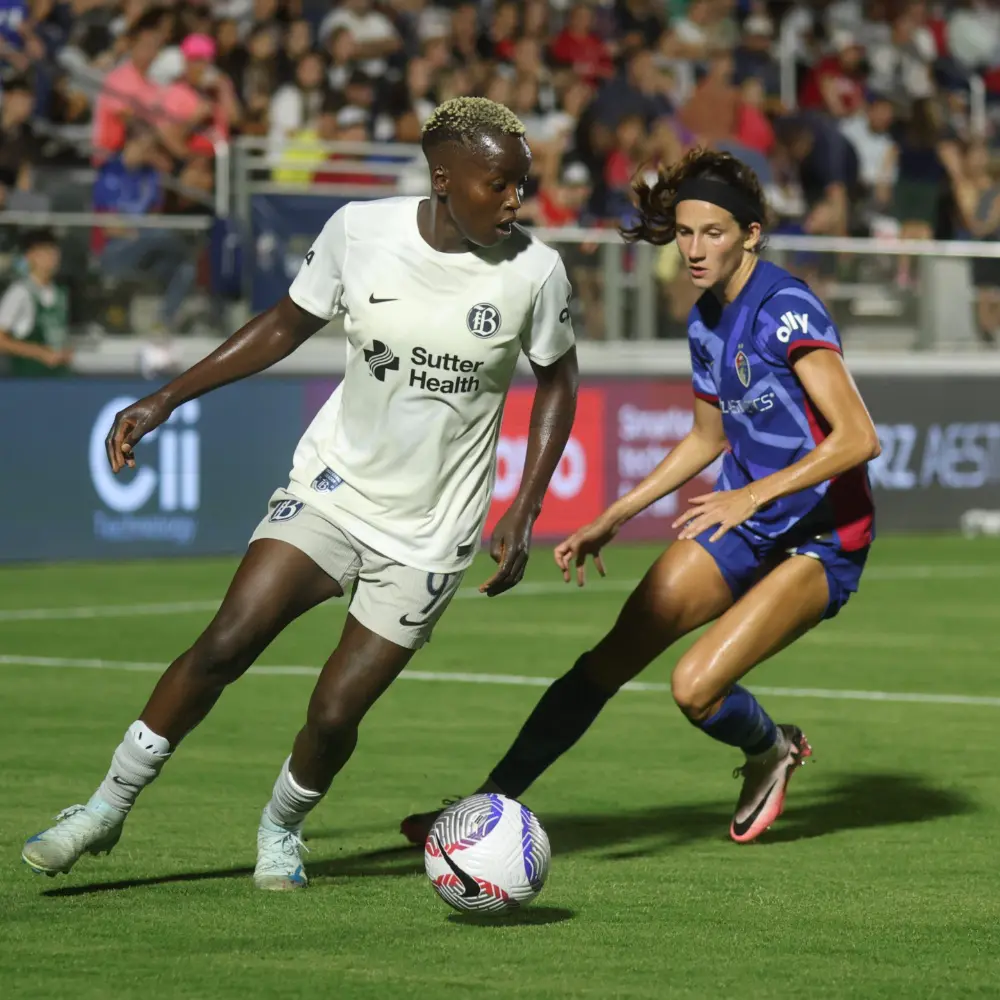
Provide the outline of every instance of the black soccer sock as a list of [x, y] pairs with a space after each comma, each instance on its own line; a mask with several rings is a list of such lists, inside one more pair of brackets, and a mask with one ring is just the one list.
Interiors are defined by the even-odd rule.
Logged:
[[517, 798], [549, 767], [564, 753], [572, 747], [591, 725], [611, 696], [588, 677], [584, 669], [585, 653], [565, 675], [555, 681], [546, 691], [525, 723], [508, 752], [490, 774], [490, 780], [508, 797]]

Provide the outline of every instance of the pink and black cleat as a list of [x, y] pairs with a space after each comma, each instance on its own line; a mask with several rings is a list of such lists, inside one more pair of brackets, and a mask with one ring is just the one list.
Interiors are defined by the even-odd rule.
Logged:
[[756, 758], [748, 758], [745, 764], [734, 771], [734, 777], [743, 776], [743, 785], [731, 825], [730, 836], [736, 843], [749, 843], [766, 831], [782, 813], [788, 783], [792, 775], [812, 754], [812, 748], [801, 730], [797, 726], [781, 725], [779, 729], [784, 736], [771, 751]]

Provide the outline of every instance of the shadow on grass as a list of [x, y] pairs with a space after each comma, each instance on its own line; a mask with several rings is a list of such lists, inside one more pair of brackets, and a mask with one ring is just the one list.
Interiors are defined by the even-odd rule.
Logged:
[[[877, 773], [860, 775], [843, 775], [821, 792], [811, 793], [803, 777], [797, 777], [787, 811], [773, 830], [765, 833], [757, 843], [763, 846], [817, 837], [836, 832], [917, 823], [974, 812], [981, 808], [964, 792], [932, 786], [916, 774]], [[733, 802], [691, 806], [680, 804], [599, 814], [563, 814], [541, 815], [556, 854], [606, 849], [605, 860], [623, 860], [653, 855], [703, 840], [726, 840]], [[311, 879], [408, 876], [423, 872], [423, 861], [418, 849], [403, 845], [395, 848], [344, 854], [337, 857], [306, 861]], [[54, 888], [43, 893], [46, 897], [61, 897], [179, 883], [250, 876], [253, 869], [244, 867]], [[318, 831], [309, 838], [313, 842], [334, 838], [334, 831]], [[554, 912], [543, 907], [524, 910], [524, 914]], [[468, 919], [457, 913], [454, 919]]]
[[[422, 856], [418, 856], [414, 848], [407, 845], [388, 849], [348, 854], [341, 857], [307, 862], [307, 870], [311, 880], [340, 877], [407, 876], [424, 872]], [[75, 886], [57, 887], [41, 893], [47, 897], [63, 897], [171, 884], [235, 878], [249, 878], [253, 873], [253, 867], [234, 868], [180, 873]]]
[[767, 833], [766, 842], [775, 843], [807, 839], [842, 830], [862, 829], [919, 823], [945, 817], [972, 814], [982, 807], [963, 791], [930, 786], [920, 776], [891, 774], [845, 776], [828, 794], [807, 800], [798, 809], [793, 797], [786, 812], [772, 832]]
[[532, 905], [523, 909], [493, 916], [483, 914], [455, 912], [447, 918], [447, 922], [458, 925], [484, 927], [493, 929], [517, 926], [535, 926], [559, 923], [572, 919], [576, 916], [576, 911], [567, 908]]
[[[834, 784], [812, 794], [806, 780], [797, 775], [785, 813], [773, 828], [757, 841], [763, 845], [812, 838], [837, 832], [916, 823], [974, 812], [981, 807], [961, 790], [938, 788], [917, 775], [888, 773], [840, 775]], [[697, 806], [673, 805], [607, 815], [556, 815], [542, 818], [556, 853], [608, 848], [608, 859], [625, 859], [648, 856], [666, 848], [682, 846], [702, 840], [727, 840], [733, 802]], [[734, 781], [734, 798], [738, 787]]]

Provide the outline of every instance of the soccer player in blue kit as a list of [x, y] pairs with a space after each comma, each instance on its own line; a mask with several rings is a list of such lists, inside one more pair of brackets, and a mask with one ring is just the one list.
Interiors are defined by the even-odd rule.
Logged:
[[[776, 724], [752, 694], [738, 683], [749, 671], [840, 610], [858, 586], [875, 530], [866, 463], [880, 453], [876, 430], [842, 358], [839, 335], [825, 308], [804, 282], [759, 257], [766, 210], [761, 184], [751, 169], [729, 154], [696, 149], [650, 184], [637, 182], [639, 221], [625, 237], [661, 245], [676, 241], [693, 284], [704, 292], [688, 317], [695, 401], [693, 429], [639, 485], [554, 549], [564, 579], [582, 585], [588, 555], [604, 576], [601, 552], [627, 520], [688, 482], [722, 455], [721, 471], [714, 492], [694, 498], [674, 524], [680, 538], [661, 555], [629, 597], [610, 631], [545, 692], [511, 747], [481, 788], [516, 798], [587, 730], [611, 696], [681, 637], [705, 625], [710, 626], [677, 661], [672, 676], [672, 696], [687, 719], [711, 738], [743, 750], [742, 787], [729, 832], [734, 842], [752, 842], [781, 815], [789, 777], [812, 751], [798, 726]], [[407, 816], [400, 829], [413, 842], [422, 842], [436, 812]]]

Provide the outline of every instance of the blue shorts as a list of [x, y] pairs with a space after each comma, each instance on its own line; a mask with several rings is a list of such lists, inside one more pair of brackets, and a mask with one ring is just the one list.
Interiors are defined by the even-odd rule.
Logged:
[[694, 539], [714, 558], [736, 601], [743, 596], [754, 584], [789, 555], [804, 555], [817, 559], [824, 567], [828, 584], [829, 600], [824, 619], [834, 617], [857, 590], [870, 547], [850, 552], [844, 551], [831, 535], [797, 538], [787, 535], [774, 539], [761, 537], [741, 525], [731, 529], [714, 543], [708, 540], [718, 527], [707, 529]]

